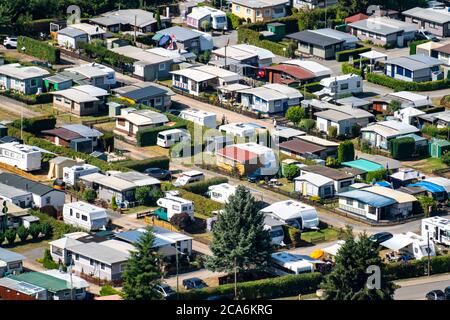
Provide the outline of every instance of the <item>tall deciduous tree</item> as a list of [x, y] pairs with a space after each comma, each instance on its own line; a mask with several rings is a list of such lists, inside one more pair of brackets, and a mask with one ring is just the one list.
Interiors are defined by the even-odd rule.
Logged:
[[261, 269], [265, 268], [270, 257], [271, 247], [271, 238], [269, 232], [264, 229], [264, 214], [259, 212], [258, 205], [248, 189], [243, 186], [238, 186], [236, 191], [225, 205], [223, 213], [219, 217], [214, 226], [213, 233], [213, 239], [210, 246], [213, 256], [209, 257], [206, 263], [207, 269], [215, 271], [232, 273], [236, 266], [237, 272], [252, 269]]
[[159, 284], [162, 274], [160, 266], [160, 257], [153, 247], [154, 239], [154, 235], [151, 228], [149, 226], [135, 245], [137, 250], [132, 252], [131, 253], [123, 274], [123, 281], [124, 279], [123, 290], [125, 299], [130, 300], [156, 300], [161, 298], [160, 294], [153, 288]]
[[304, 118], [305, 118], [305, 110], [303, 107], [299, 106], [291, 106], [293, 107], [289, 107], [285, 115], [288, 120], [292, 122], [296, 125]]
[[[325, 290], [325, 299], [332, 300], [392, 300], [395, 288], [395, 285], [387, 279], [384, 265], [380, 258], [377, 246], [370, 240], [366, 234], [361, 235], [356, 241], [350, 229], [348, 229], [345, 238], [345, 243], [339, 250], [336, 256], [336, 263], [332, 272], [325, 277], [320, 287]], [[374, 268], [376, 272], [368, 271], [368, 267]], [[368, 277], [373, 276], [373, 279]]]

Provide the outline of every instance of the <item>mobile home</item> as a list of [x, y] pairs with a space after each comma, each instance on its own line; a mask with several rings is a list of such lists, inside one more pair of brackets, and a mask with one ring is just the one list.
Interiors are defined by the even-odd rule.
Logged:
[[438, 243], [436, 244], [441, 244], [445, 245], [450, 246], [450, 220], [445, 218], [438, 217], [433, 217], [422, 219], [422, 227], [421, 231], [423, 237], [429, 237], [431, 241]]
[[166, 195], [165, 198], [161, 198], [157, 200], [157, 205], [160, 206], [154, 213], [161, 219], [168, 221], [175, 215], [185, 213], [189, 215], [193, 221], [194, 217], [194, 206], [193, 202], [182, 198], [177, 196], [170, 195]]
[[179, 177], [177, 179], [173, 185], [177, 187], [186, 185], [187, 184], [195, 182], [204, 180], [205, 178], [204, 172], [193, 170], [191, 171], [183, 172], [183, 174]]
[[32, 171], [41, 169], [41, 159], [42, 161], [41, 149], [31, 146], [15, 142], [5, 143], [0, 145], [0, 162], [13, 166], [25, 171]]
[[236, 191], [236, 186], [226, 183], [221, 183], [223, 184], [213, 185], [209, 187], [208, 188], [208, 194], [211, 199], [218, 202], [223, 203], [227, 202], [230, 196], [234, 194]]
[[210, 128], [216, 128], [217, 125], [216, 120], [216, 114], [212, 112], [208, 112], [196, 109], [187, 109], [189, 110], [184, 110], [180, 113], [179, 117], [186, 120], [193, 122], [196, 124]]
[[299, 229], [317, 229], [319, 224], [319, 220], [316, 209], [313, 207], [300, 202], [290, 200], [281, 201], [274, 203], [260, 211], [271, 217], [280, 221], [284, 222], [289, 225], [295, 227]]
[[286, 251], [282, 252], [271, 253], [271, 257], [272, 271], [279, 275], [309, 273], [314, 272], [316, 263], [323, 263], [322, 261], [313, 259], [308, 256], [304, 255], [293, 254]]
[[171, 130], [167, 130], [159, 132], [157, 138], [157, 145], [164, 148], [167, 148], [177, 143], [182, 141], [186, 141], [190, 140], [191, 137], [188, 131], [184, 129], [169, 129]]
[[103, 208], [98, 207], [82, 201], [77, 201], [79, 202], [65, 203], [63, 209], [63, 218], [65, 223], [90, 231], [95, 230], [99, 230], [104, 229], [107, 224], [108, 216], [107, 211]]
[[321, 96], [330, 96], [338, 98], [343, 95], [351, 94], [355, 94], [363, 92], [363, 81], [361, 76], [353, 74], [348, 74], [335, 77], [325, 78], [320, 81], [320, 85], [324, 86], [320, 91], [313, 93], [319, 97]]
[[68, 185], [75, 185], [78, 181], [80, 177], [86, 175], [94, 173], [99, 173], [100, 171], [101, 170], [97, 167], [92, 165], [86, 164], [82, 164], [84, 165], [77, 165], [70, 167], [64, 167], [63, 170], [63, 181]]

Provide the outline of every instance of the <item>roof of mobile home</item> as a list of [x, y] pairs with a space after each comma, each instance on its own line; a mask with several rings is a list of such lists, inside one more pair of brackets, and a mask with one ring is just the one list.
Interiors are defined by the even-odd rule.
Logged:
[[293, 152], [302, 154], [307, 153], [314, 153], [323, 151], [325, 148], [321, 146], [315, 145], [315, 144], [300, 140], [301, 139], [295, 139], [283, 142], [279, 145], [280, 149], [284, 149], [289, 151], [293, 151]]
[[161, 181], [155, 178], [139, 172], [135, 171], [129, 171], [127, 172], [120, 172], [113, 175], [113, 176], [133, 183], [138, 186], [141, 186], [156, 185], [161, 183]]
[[170, 121], [169, 120], [166, 115], [161, 113], [150, 110], [145, 109], [143, 110], [139, 110], [127, 113], [128, 114], [116, 116], [116, 118], [126, 120], [138, 126], [142, 126], [146, 125], [166, 123]]
[[227, 146], [224, 148], [217, 151], [217, 155], [236, 161], [240, 163], [245, 163], [253, 159], [258, 158], [258, 154], [255, 153], [250, 151], [239, 148], [236, 144], [231, 146]]
[[28, 272], [17, 275], [10, 275], [9, 278], [22, 282], [29, 283], [36, 286], [43, 288], [53, 293], [65, 290], [70, 289], [70, 283], [66, 281], [44, 273], [40, 272]]
[[427, 8], [415, 7], [408, 10], [402, 12], [402, 15], [408, 16], [438, 23], [443, 24], [450, 21], [450, 14], [446, 9], [442, 10], [432, 9], [434, 8]]
[[255, 8], [260, 8], [271, 7], [279, 5], [287, 5], [289, 2], [289, 0], [230, 0], [231, 3], [243, 5], [244, 7]]
[[374, 33], [385, 35], [387, 35], [399, 32], [399, 31], [410, 32], [414, 31], [418, 29], [417, 25], [398, 20], [385, 17], [372, 17], [362, 20], [348, 24], [348, 26]]
[[404, 203], [413, 202], [417, 200], [415, 197], [409, 194], [398, 191], [391, 188], [380, 186], [373, 186], [366, 188], [363, 190], [370, 192], [383, 196], [394, 199], [396, 202], [400, 203]]
[[83, 137], [77, 133], [67, 129], [63, 128], [56, 128], [54, 129], [41, 131], [42, 134], [47, 135], [54, 136], [64, 139], [62, 140], [70, 141], [74, 139], [81, 138]]
[[309, 135], [304, 135], [297, 137], [300, 139], [317, 145], [325, 147], [338, 147], [339, 145], [339, 143], [338, 143], [324, 139]]
[[281, 64], [284, 65], [294, 65], [313, 73], [316, 77], [323, 76], [331, 75], [332, 72], [330, 68], [324, 66], [317, 62], [313, 61], [302, 60], [296, 59], [292, 59], [294, 60], [290, 60], [282, 61]]
[[26, 258], [26, 257], [22, 255], [15, 252], [0, 248], [0, 261], [6, 262], [7, 263], [25, 260]]
[[335, 37], [328, 36], [314, 32], [311, 30], [303, 30], [305, 31], [301, 31], [285, 36], [288, 38], [301, 42], [309, 43], [322, 48], [332, 45], [338, 44], [344, 42], [344, 40], [333, 38]]
[[294, 180], [297, 181], [306, 181], [318, 187], [333, 183], [333, 180], [324, 176], [314, 173], [307, 173], [302, 175], [295, 178]]
[[107, 217], [107, 214], [105, 209], [88, 203], [83, 201], [79, 201], [75, 202], [65, 203], [64, 207], [67, 207], [84, 212], [84, 213], [88, 213], [92, 216], [90, 217], [95, 219], [101, 217]]
[[23, 196], [28, 195], [31, 193], [14, 187], [13, 186], [1, 183], [0, 184], [0, 197], [10, 198]]
[[340, 170], [324, 166], [325, 165], [308, 165], [310, 166], [303, 167], [302, 166], [301, 171], [309, 172], [310, 173], [314, 173], [328, 178], [333, 180], [338, 181], [346, 179], [350, 179], [354, 177], [354, 175]]
[[197, 82], [201, 82], [213, 79], [214, 79], [218, 76], [193, 68], [185, 68], [187, 69], [183, 69], [169, 72], [172, 74], [183, 76], [188, 78]]
[[351, 115], [335, 110], [324, 110], [326, 111], [317, 112], [314, 114], [316, 117], [328, 120], [335, 122], [337, 122], [354, 119], [355, 118]]
[[439, 185], [435, 184], [431, 182], [425, 181], [421, 181], [411, 184], [409, 184], [408, 187], [420, 187], [432, 193], [445, 192], [447, 192], [445, 188]]
[[386, 169], [396, 170], [402, 166], [401, 162], [397, 160], [383, 156], [379, 155], [375, 155], [363, 153], [359, 154], [359, 159], [363, 159], [380, 164], [381, 165]]
[[172, 27], [160, 30], [156, 32], [157, 34], [168, 35], [173, 35], [177, 41], [181, 41], [182, 42], [200, 37], [200, 34], [195, 32], [190, 29], [185, 28], [178, 26], [174, 26]]
[[100, 100], [96, 97], [92, 96], [89, 94], [78, 90], [74, 88], [70, 88], [68, 89], [55, 91], [49, 93], [56, 96], [61, 96], [69, 100], [73, 101], [77, 103], [81, 103], [98, 101]]
[[358, 159], [351, 161], [343, 162], [342, 165], [345, 166], [362, 170], [366, 172], [370, 172], [379, 170], [384, 168], [383, 166], [377, 163], [368, 160], [362, 159]]
[[446, 178], [442, 177], [429, 177], [425, 179], [424, 180], [424, 181], [433, 183], [437, 185], [441, 186], [446, 189], [446, 191], [450, 193], [450, 180]]
[[347, 198], [355, 200], [369, 205], [373, 207], [382, 207], [391, 205], [397, 203], [394, 199], [387, 197], [374, 193], [366, 191], [366, 188], [361, 190], [354, 190], [338, 194], [339, 197]]
[[328, 87], [334, 83], [335, 82], [344, 81], [350, 79], [357, 79], [362, 80], [361, 76], [354, 74], [347, 74], [343, 75], [325, 78], [320, 80], [320, 84], [323, 86]]
[[192, 69], [208, 73], [217, 77], [223, 79], [228, 82], [231, 81], [235, 81], [239, 80], [240, 76], [236, 73], [225, 69], [209, 65], [201, 65], [203, 66], [192, 67]]
[[266, 67], [266, 70], [279, 71], [286, 73], [298, 79], [311, 79], [317, 76], [314, 73], [302, 68], [295, 65], [281, 64], [279, 65], [278, 65]]
[[64, 191], [59, 190], [38, 182], [31, 180], [15, 174], [4, 172], [0, 172], [0, 183], [2, 183], [23, 190], [30, 191], [28, 192], [42, 196], [52, 191], [61, 192]]
[[307, 134], [303, 131], [287, 127], [277, 126], [276, 130], [271, 131], [272, 136], [276, 136], [289, 139], [290, 138], [303, 135], [305, 135]]
[[91, 128], [87, 126], [80, 124], [66, 124], [61, 126], [61, 127], [71, 131], [79, 134], [84, 137], [99, 137], [103, 136], [103, 133], [98, 130], [94, 128]]
[[126, 24], [135, 25], [141, 27], [147, 26], [152, 23], [156, 23], [156, 19], [153, 13], [142, 9], [123, 9], [119, 10], [115, 10], [104, 13], [97, 17], [89, 19], [91, 21], [102, 25], [109, 26], [119, 24]]
[[284, 201], [281, 201], [273, 203], [265, 208], [261, 209], [261, 212], [273, 214], [282, 219], [285, 220], [293, 219], [301, 217], [302, 219], [307, 220], [317, 219], [317, 213], [315, 208], [300, 202], [292, 200], [288, 200]]
[[34, 66], [23, 66], [18, 63], [13, 63], [11, 64], [0, 65], [0, 74], [3, 74], [7, 76], [22, 80], [38, 77], [43, 77], [51, 74], [47, 70]]
[[90, 258], [110, 265], [111, 264], [120, 262], [124, 262], [128, 260], [129, 254], [119, 250], [111, 248], [100, 243], [89, 242], [87, 243], [83, 243], [79, 245], [71, 246], [69, 250], [75, 253], [75, 254], [79, 254], [88, 258]]
[[173, 91], [167, 88], [151, 82], [144, 82], [140, 83], [133, 84], [115, 89], [113, 91], [121, 96], [134, 100], [138, 100], [149, 97], [154, 97], [164, 95], [174, 95]]

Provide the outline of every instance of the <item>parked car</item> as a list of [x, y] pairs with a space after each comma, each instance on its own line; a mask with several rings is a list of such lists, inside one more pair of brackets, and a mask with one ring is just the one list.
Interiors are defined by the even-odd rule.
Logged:
[[445, 296], [446, 300], [450, 300], [450, 286], [449, 286], [445, 288], [444, 291]]
[[426, 30], [418, 30], [416, 33], [416, 39], [421, 40], [430, 40], [434, 42], [439, 42], [439, 40], [435, 35], [430, 32]]
[[6, 37], [4, 41], [3, 40], [3, 45], [8, 49], [16, 49], [17, 47], [17, 37]]
[[171, 173], [169, 170], [158, 168], [148, 168], [144, 170], [144, 173], [148, 174], [150, 176], [160, 180], [171, 180]]
[[158, 285], [155, 287], [156, 291], [160, 293], [164, 298], [166, 298], [175, 294], [175, 291], [168, 285], [163, 283], [159, 285]]
[[207, 287], [206, 283], [202, 280], [199, 278], [196, 277], [192, 278], [184, 279], [182, 283], [184, 288], [187, 290], [192, 289], [199, 289]]
[[393, 237], [393, 236], [391, 233], [387, 232], [381, 232], [379, 233], [373, 234], [373, 235], [369, 237], [369, 240], [377, 244], [378, 245], [385, 241], [386, 241]]
[[445, 300], [445, 295], [443, 291], [441, 290], [432, 290], [426, 294], [426, 299], [429, 300]]

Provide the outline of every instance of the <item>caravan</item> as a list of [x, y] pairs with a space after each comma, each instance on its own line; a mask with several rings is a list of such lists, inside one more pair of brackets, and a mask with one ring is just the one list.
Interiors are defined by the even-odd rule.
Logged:
[[82, 164], [84, 165], [77, 165], [70, 167], [64, 167], [63, 170], [63, 181], [68, 185], [74, 186], [82, 176], [94, 173], [99, 173], [100, 171], [101, 170], [97, 167], [92, 165], [86, 164]]
[[191, 137], [188, 131], [183, 129], [169, 129], [171, 130], [160, 131], [157, 137], [157, 145], [164, 148], [167, 148], [179, 142], [184, 141], [188, 141], [192, 138]]
[[185, 185], [191, 183], [204, 180], [205, 178], [204, 172], [193, 170], [191, 171], [184, 172], [180, 177], [179, 176], [173, 185], [176, 187], [180, 187]]
[[181, 112], [179, 116], [181, 118], [192, 122], [196, 124], [210, 128], [216, 128], [217, 125], [216, 120], [216, 114], [212, 112], [208, 112], [196, 109], [189, 109], [181, 111]]
[[12, 142], [8, 143], [0, 144], [0, 162], [13, 166], [25, 171], [32, 171], [41, 169], [41, 162], [42, 158], [41, 149], [36, 147], [18, 143], [19, 142]]
[[82, 201], [77, 201], [79, 202], [65, 203], [63, 209], [63, 218], [65, 223], [90, 231], [95, 230], [104, 230], [108, 222], [108, 215], [106, 210], [102, 208], [98, 207]]
[[422, 237], [428, 238], [435, 243], [450, 246], [450, 220], [445, 218], [437, 217], [432, 217], [428, 218], [422, 219], [422, 227], [421, 231], [422, 233]]
[[160, 219], [168, 221], [175, 215], [185, 213], [189, 215], [193, 221], [194, 219], [194, 206], [193, 202], [182, 198], [177, 196], [169, 195], [171, 194], [166, 194], [165, 198], [161, 198], [157, 200], [157, 205], [161, 207], [155, 211], [155, 215]]
[[279, 275], [293, 274], [310, 273], [314, 272], [316, 264], [323, 263], [322, 261], [313, 259], [308, 256], [304, 255], [292, 254], [286, 251], [271, 254], [271, 263], [272, 265], [271, 270], [274, 274]]

